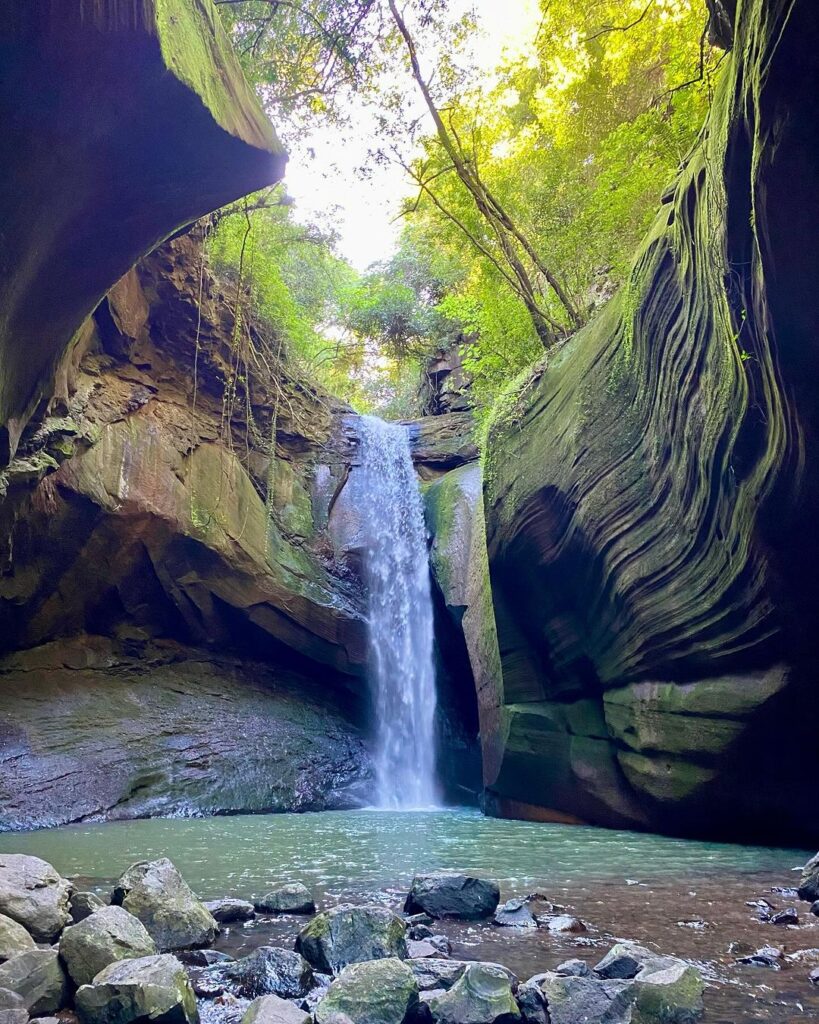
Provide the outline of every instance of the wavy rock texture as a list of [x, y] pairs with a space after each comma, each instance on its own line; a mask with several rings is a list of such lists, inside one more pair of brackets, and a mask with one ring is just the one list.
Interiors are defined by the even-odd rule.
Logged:
[[819, 81], [819, 27], [810, 0], [747, 0], [739, 6], [735, 40], [702, 142], [691, 155], [665, 202], [621, 294], [503, 406], [490, 433], [485, 488], [489, 556], [503, 671], [500, 717], [481, 726], [485, 744], [502, 755], [485, 758], [488, 805], [498, 814], [574, 819], [709, 835], [764, 836], [817, 842], [819, 826], [804, 802], [808, 782], [819, 768], [816, 744], [817, 706], [812, 676], [817, 652], [817, 569], [816, 362], [819, 147], [814, 101]]
[[0, 221], [3, 225], [0, 276], [0, 467], [14, 455], [22, 430], [42, 397], [49, 397], [53, 370], [69, 342], [110, 287], [137, 259], [183, 225], [232, 200], [281, 178], [286, 157], [244, 78], [211, 0], [89, 0], [81, 3], [46, 0], [37, 3], [6, 5], [0, 17], [0, 57], [4, 70], [0, 92], [0, 116], [5, 130], [0, 164]]

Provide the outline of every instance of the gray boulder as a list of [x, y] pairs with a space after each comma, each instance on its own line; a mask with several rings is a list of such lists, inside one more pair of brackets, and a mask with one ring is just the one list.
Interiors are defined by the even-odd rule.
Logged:
[[312, 1024], [312, 1019], [309, 1013], [299, 1008], [292, 1003], [275, 995], [265, 995], [254, 1000], [250, 1005], [242, 1018], [241, 1024]]
[[106, 905], [96, 894], [89, 892], [76, 892], [71, 895], [69, 902], [70, 914], [72, 921], [76, 924], [88, 917], [92, 913]]
[[256, 912], [253, 904], [247, 901], [231, 898], [224, 898], [217, 900], [204, 902], [203, 905], [218, 923], [223, 924], [246, 921], [254, 918]]
[[631, 1024], [632, 1019], [630, 981], [624, 980], [609, 980], [592, 977], [561, 976], [549, 971], [540, 981], [539, 987], [546, 1000], [551, 1024], [577, 1024], [582, 1021], [592, 1024]]
[[25, 1007], [23, 999], [20, 995], [8, 989], [0, 989], [0, 1024], [28, 1024], [29, 1018], [28, 1010]]
[[33, 1016], [50, 1014], [64, 1007], [68, 1001], [69, 987], [68, 980], [56, 949], [33, 949], [16, 955], [0, 966], [0, 988], [9, 989], [21, 996], [28, 1012]]
[[798, 890], [798, 895], [800, 899], [813, 903], [815, 901], [819, 900], [819, 852], [814, 857], [807, 862], [803, 869]]
[[174, 956], [166, 954], [116, 962], [103, 969], [91, 984], [80, 987], [75, 995], [75, 1006], [83, 1024], [131, 1024], [138, 1021], [160, 1021], [164, 1024], [196, 1024], [199, 1020], [195, 997], [183, 965]]
[[120, 906], [109, 906], [100, 908], [80, 922], [65, 929], [59, 942], [59, 952], [71, 978], [77, 986], [89, 984], [102, 969], [115, 961], [147, 957], [157, 953], [155, 943], [142, 923], [134, 916]]
[[592, 972], [587, 963], [579, 959], [571, 959], [562, 963], [555, 968], [555, 973], [562, 976], [588, 977]]
[[414, 877], [404, 908], [407, 914], [425, 913], [434, 918], [452, 917], [467, 920], [477, 920], [491, 916], [498, 906], [500, 894], [495, 882], [461, 874], [435, 873]]
[[316, 912], [316, 905], [312, 895], [305, 885], [299, 882], [294, 882], [279, 886], [258, 900], [254, 902], [255, 909], [260, 912], [273, 913], [309, 914]]
[[35, 943], [29, 932], [20, 924], [7, 916], [0, 914], [0, 964], [20, 953], [35, 948]]
[[302, 929], [296, 941], [296, 948], [315, 968], [324, 973], [336, 974], [349, 964], [391, 957], [407, 959], [406, 923], [387, 908], [379, 905], [342, 906], [319, 914]]
[[59, 875], [51, 865], [37, 857], [15, 854], [0, 854], [0, 912], [23, 926], [37, 942], [51, 943], [70, 920], [69, 909], [70, 883]]
[[522, 1014], [512, 992], [508, 973], [494, 964], [470, 963], [466, 967], [462, 975], [448, 991], [428, 997], [427, 1003], [432, 1019], [437, 1024], [509, 1024], [521, 1020]]
[[462, 975], [467, 966], [465, 962], [445, 959], [430, 959], [425, 958], [420, 960], [408, 960], [408, 965], [412, 971], [418, 985], [419, 991], [426, 992], [436, 990], [449, 990]]
[[118, 881], [112, 896], [112, 902], [122, 906], [141, 921], [155, 942], [159, 951], [193, 948], [210, 944], [218, 932], [218, 925], [203, 903], [198, 900], [169, 859], [163, 858], [152, 862], [139, 862], [130, 867]]
[[665, 956], [654, 952], [634, 942], [618, 942], [593, 969], [596, 976], [603, 979], [634, 979], [640, 971], [647, 967], [654, 969], [662, 969], [676, 962], [674, 958]]
[[297, 952], [277, 947], [263, 946], [248, 956], [234, 961], [217, 964], [203, 970], [197, 977], [197, 989], [204, 994], [208, 985], [214, 995], [226, 992], [238, 997], [253, 999], [263, 995], [274, 994], [284, 998], [300, 998], [305, 996], [316, 983], [309, 963]]
[[402, 1024], [418, 1004], [418, 987], [411, 969], [399, 958], [388, 958], [353, 964], [346, 967], [332, 984], [316, 1008], [315, 1017], [317, 1024], [337, 1024], [342, 1021], [352, 1024]]
[[524, 899], [515, 898], [507, 901], [497, 909], [493, 918], [494, 924], [505, 927], [526, 928], [537, 928], [537, 922]]
[[524, 1024], [550, 1024], [545, 997], [538, 985], [529, 982], [519, 985], [516, 997]]

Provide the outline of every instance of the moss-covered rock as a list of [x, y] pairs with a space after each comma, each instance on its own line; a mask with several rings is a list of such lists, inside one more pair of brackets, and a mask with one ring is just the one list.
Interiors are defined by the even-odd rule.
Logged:
[[[489, 432], [484, 469], [489, 558], [503, 673], [499, 715], [482, 720], [482, 739], [490, 746], [487, 805], [496, 812], [721, 835], [816, 837], [816, 826], [803, 812], [800, 780], [815, 773], [817, 715], [811, 679], [817, 644], [819, 543], [812, 525], [819, 499], [815, 456], [817, 351], [811, 328], [819, 308], [806, 268], [817, 254], [819, 143], [811, 91], [819, 79], [817, 24], [806, 1], [752, 0], [739, 7], [736, 35], [701, 143], [691, 152], [644, 243], [627, 283], [599, 316], [500, 402]], [[796, 259], [792, 232], [797, 221], [800, 244], [808, 258]]]
[[403, 1024], [418, 1003], [418, 987], [412, 972], [402, 960], [392, 957], [346, 966], [316, 1007], [315, 1016], [317, 1024], [331, 1024], [343, 1020], [356, 1024]]
[[166, 1021], [170, 1024], [197, 1024], [199, 1018], [194, 994], [183, 965], [173, 956], [168, 954], [121, 961], [111, 964], [98, 974], [92, 983], [79, 988], [75, 997], [76, 1009], [83, 1024], [129, 1024], [143, 1020]]
[[79, 923], [65, 929], [60, 940], [59, 953], [75, 986], [89, 984], [103, 968], [118, 960], [131, 959], [152, 955], [157, 952], [155, 943], [140, 920], [119, 906], [107, 906], [99, 909]]
[[301, 930], [297, 938], [296, 949], [321, 973], [336, 973], [350, 964], [393, 957], [403, 959], [407, 958], [406, 931], [407, 927], [404, 921], [387, 908], [379, 905], [342, 906], [320, 913]]

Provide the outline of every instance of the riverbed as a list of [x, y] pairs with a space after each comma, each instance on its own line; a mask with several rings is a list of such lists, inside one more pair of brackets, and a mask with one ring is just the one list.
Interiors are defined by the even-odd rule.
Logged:
[[[469, 808], [421, 812], [358, 811], [181, 819], [160, 819], [82, 825], [0, 836], [0, 852], [24, 852], [42, 857], [80, 884], [103, 892], [135, 860], [169, 856], [202, 899], [230, 896], [250, 899], [261, 896], [279, 881], [304, 880], [322, 907], [353, 900], [378, 900], [399, 909], [413, 873], [442, 869], [458, 869], [498, 880], [503, 898], [537, 892], [586, 922], [587, 932], [561, 935], [452, 922], [439, 927], [453, 942], [453, 956], [502, 962], [523, 980], [572, 956], [595, 963], [616, 938], [632, 938], [698, 963], [708, 982], [705, 1021], [711, 1024], [819, 1021], [819, 991], [808, 983], [809, 971], [819, 964], [819, 919], [811, 916], [808, 905], [771, 890], [796, 884], [799, 868], [813, 851], [688, 841], [632, 832], [490, 819]], [[304, 920], [284, 916], [230, 928], [220, 936], [216, 947], [240, 956], [265, 943], [291, 945]], [[779, 971], [736, 965], [732, 942], [748, 949], [774, 944], [789, 952], [817, 950]], [[765, 897], [778, 908], [793, 905], [800, 911], [798, 928], [760, 922], [746, 902]]]

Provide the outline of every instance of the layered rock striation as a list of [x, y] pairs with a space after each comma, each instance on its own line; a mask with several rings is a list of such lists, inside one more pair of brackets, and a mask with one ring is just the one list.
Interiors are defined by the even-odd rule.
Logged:
[[[817, 293], [815, 281], [819, 133], [813, 111], [819, 76], [819, 25], [807, 0], [753, 0], [740, 6], [732, 45], [703, 136], [670, 189], [625, 286], [599, 317], [502, 402], [490, 433], [484, 473], [489, 560], [503, 672], [496, 705], [482, 719], [488, 807], [499, 814], [587, 821], [687, 833], [817, 840], [817, 823], [804, 803], [807, 781], [817, 769], [815, 693], [819, 544], [813, 522], [817, 505], [816, 431]], [[716, 36], [723, 39], [734, 5], [714, 4]]]

